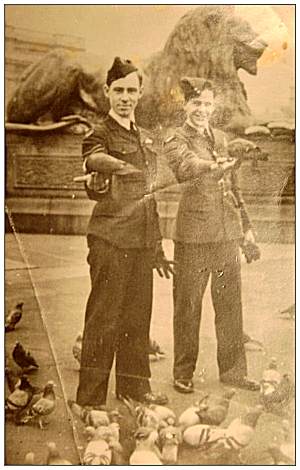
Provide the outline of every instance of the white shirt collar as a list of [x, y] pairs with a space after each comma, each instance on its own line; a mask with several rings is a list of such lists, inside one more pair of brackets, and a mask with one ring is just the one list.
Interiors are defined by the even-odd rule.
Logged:
[[112, 109], [111, 108], [108, 114], [119, 124], [123, 127], [128, 130], [130, 130], [130, 123], [133, 122], [135, 123], [135, 117], [133, 111], [131, 114], [129, 117], [130, 118], [121, 117]]

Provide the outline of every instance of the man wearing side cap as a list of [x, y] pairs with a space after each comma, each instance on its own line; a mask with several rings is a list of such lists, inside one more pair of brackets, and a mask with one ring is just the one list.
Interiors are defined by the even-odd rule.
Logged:
[[[84, 166], [91, 177], [86, 187], [89, 198], [97, 201], [88, 226], [88, 262], [90, 266], [91, 292], [87, 302], [83, 340], [79, 384], [77, 392], [77, 403], [83, 406], [98, 407], [106, 403], [109, 376], [115, 356], [116, 359], [116, 394], [118, 398], [129, 398], [147, 403], [165, 404], [168, 400], [164, 394], [152, 392], [149, 381], [150, 373], [148, 350], [152, 300], [153, 266], [167, 277], [172, 270], [163, 253], [155, 200], [150, 190], [155, 178], [156, 157], [152, 139], [142, 129], [138, 129], [135, 123], [134, 110], [143, 91], [142, 77], [132, 62], [117, 57], [107, 75], [104, 92], [110, 103], [110, 110], [107, 116], [85, 140], [83, 146]], [[138, 171], [118, 176], [102, 172], [103, 162], [108, 155], [118, 159]]]
[[186, 120], [183, 126], [172, 136], [166, 140], [164, 153], [178, 181], [183, 184], [176, 225], [174, 260], [177, 266], [174, 281], [174, 388], [181, 393], [193, 393], [193, 377], [199, 352], [199, 334], [203, 296], [211, 274], [211, 292], [215, 315], [215, 322], [217, 341], [217, 357], [220, 379], [223, 383], [253, 391], [259, 390], [259, 384], [247, 377], [247, 367], [243, 336], [241, 288], [241, 272], [239, 246], [243, 239], [247, 242], [255, 242], [252, 228], [238, 184], [237, 175], [237, 161], [228, 159], [226, 136], [222, 131], [212, 128], [208, 123], [214, 109], [214, 91], [212, 82], [203, 78], [187, 77], [180, 80], [185, 99]]

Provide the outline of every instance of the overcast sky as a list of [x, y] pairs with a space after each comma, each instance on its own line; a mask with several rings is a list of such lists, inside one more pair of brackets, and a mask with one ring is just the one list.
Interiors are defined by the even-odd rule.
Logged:
[[[138, 61], [163, 48], [168, 36], [182, 15], [192, 8], [196, 8], [200, 5], [132, 5], [128, 6], [76, 5], [5, 5], [5, 22], [9, 25], [27, 28], [50, 33], [72, 35], [84, 38], [86, 49], [92, 53], [100, 56], [105, 63], [100, 64], [105, 67], [111, 63], [114, 56], [118, 55]], [[293, 82], [294, 56], [294, 6], [277, 6], [251, 5], [249, 6], [236, 6], [236, 12], [248, 20], [254, 29], [265, 38], [269, 45], [259, 62], [258, 77], [252, 77], [242, 71], [240, 75], [247, 88], [250, 104], [255, 101], [255, 108], [258, 112], [266, 98], [266, 90], [270, 101], [269, 106], [274, 106], [274, 100], [278, 102], [278, 106], [287, 100], [290, 92], [289, 88]], [[288, 45], [287, 49], [282, 48], [283, 41]], [[259, 95], [264, 96], [263, 103]]]

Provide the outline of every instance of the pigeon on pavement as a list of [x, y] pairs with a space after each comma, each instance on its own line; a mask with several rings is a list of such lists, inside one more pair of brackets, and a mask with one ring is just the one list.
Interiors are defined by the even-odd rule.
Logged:
[[23, 313], [23, 308], [24, 302], [20, 302], [16, 304], [16, 305], [9, 313], [6, 318], [5, 327], [5, 332], [9, 332], [15, 330], [16, 325], [19, 323], [22, 317]]
[[134, 451], [131, 455], [129, 461], [129, 465], [163, 465], [162, 460], [161, 454], [156, 444], [158, 439], [158, 432], [150, 428], [144, 427], [139, 427], [135, 433], [135, 437], [136, 447]]
[[198, 424], [200, 424], [200, 419], [198, 414], [200, 410], [200, 406], [203, 405], [207, 405], [206, 401], [209, 396], [208, 394], [205, 394], [202, 398], [193, 405], [188, 408], [179, 416], [178, 423], [182, 430], [191, 426]]
[[181, 430], [177, 427], [173, 425], [169, 425], [159, 430], [159, 440], [161, 447], [161, 452], [162, 460], [165, 465], [174, 465], [177, 463], [178, 451], [179, 444], [182, 442], [182, 435]]
[[200, 424], [205, 424], [217, 426], [221, 424], [226, 418], [228, 413], [230, 402], [232, 398], [235, 394], [235, 390], [231, 389], [224, 392], [223, 396], [216, 400], [210, 406], [209, 402], [208, 405], [200, 405], [199, 410], [197, 413], [200, 419]]
[[31, 369], [35, 369], [39, 368], [39, 366], [34, 358], [29, 351], [26, 351], [20, 342], [16, 342], [15, 346], [12, 353], [13, 358], [15, 362], [22, 370], [27, 372], [31, 370]]
[[11, 368], [7, 367], [5, 367], [5, 374], [6, 380], [8, 387], [9, 391], [12, 392], [15, 390], [16, 386], [20, 379], [20, 377], [14, 373], [14, 372]]
[[23, 422], [27, 422], [31, 420], [36, 418], [39, 423], [40, 429], [44, 429], [44, 418], [49, 415], [55, 410], [56, 406], [56, 398], [54, 390], [55, 385], [53, 381], [48, 381], [44, 388], [42, 396], [30, 407], [29, 414]]
[[101, 426], [96, 429], [90, 426], [86, 427], [86, 433], [88, 436], [88, 443], [84, 453], [83, 460], [83, 465], [110, 465], [112, 460], [112, 451], [109, 445], [109, 440], [111, 439], [112, 433], [108, 426]]
[[8, 397], [5, 401], [5, 407], [6, 411], [13, 414], [16, 423], [19, 424], [21, 414], [27, 408], [31, 401], [33, 396], [34, 390], [32, 386], [26, 376], [22, 376], [16, 385], [14, 390]]
[[59, 452], [55, 443], [53, 442], [48, 442], [47, 445], [48, 450], [48, 454], [47, 458], [46, 465], [59, 465], [57, 466], [64, 465], [72, 465], [72, 463], [62, 457], [61, 456]]
[[32, 452], [28, 452], [25, 456], [25, 460], [24, 464], [27, 465], [35, 465], [35, 454]]

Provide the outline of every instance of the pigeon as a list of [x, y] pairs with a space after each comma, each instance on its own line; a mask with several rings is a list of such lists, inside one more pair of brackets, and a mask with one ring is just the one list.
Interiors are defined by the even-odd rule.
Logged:
[[42, 396], [30, 407], [29, 414], [25, 421], [26, 422], [33, 419], [37, 418], [39, 423], [40, 429], [44, 429], [44, 417], [49, 415], [55, 410], [56, 404], [56, 398], [54, 390], [55, 385], [53, 381], [48, 381], [44, 388]]
[[284, 406], [288, 404], [294, 396], [295, 392], [295, 387], [293, 382], [289, 374], [281, 374], [277, 369], [277, 363], [276, 358], [272, 358], [268, 367], [263, 373], [261, 381], [260, 399], [262, 403], [267, 411], [281, 412]]
[[255, 408], [251, 409], [243, 416], [232, 421], [227, 428], [221, 428], [203, 424], [196, 425], [186, 428], [183, 434], [183, 441], [193, 447], [201, 448], [202, 450], [217, 451], [221, 454], [225, 451], [225, 455], [229, 451], [234, 453], [239, 451], [250, 443], [254, 435], [257, 422], [263, 410], [263, 406], [256, 406]]
[[249, 350], [263, 351], [264, 349], [264, 348], [263, 344], [259, 341], [255, 339], [249, 335], [245, 332], [243, 332], [243, 342], [245, 346], [246, 349]]
[[47, 458], [46, 465], [59, 465], [57, 466], [64, 465], [71, 465], [73, 464], [69, 461], [61, 457], [56, 445], [54, 442], [48, 442], [47, 445], [48, 450], [48, 454]]
[[20, 377], [13, 372], [13, 370], [8, 367], [5, 367], [5, 374], [6, 380], [8, 387], [9, 391], [12, 392], [15, 390], [16, 386], [20, 379]]
[[23, 308], [24, 302], [20, 302], [16, 304], [16, 305], [9, 313], [6, 318], [5, 327], [5, 332], [10, 332], [14, 330], [16, 326], [20, 321], [22, 317], [23, 313]]
[[5, 407], [6, 411], [13, 414], [15, 419], [16, 424], [19, 424], [22, 413], [26, 410], [32, 399], [34, 391], [32, 386], [26, 377], [22, 376], [16, 385], [14, 390], [8, 397], [5, 401]]
[[257, 170], [258, 161], [268, 161], [268, 153], [261, 150], [259, 146], [251, 141], [241, 138], [236, 138], [228, 143], [228, 152], [230, 157], [238, 160], [237, 166], [245, 161], [252, 161], [252, 170]]
[[119, 435], [120, 427], [117, 422], [112, 422], [107, 426], [99, 426], [98, 428], [94, 428], [91, 426], [87, 426], [85, 429], [85, 434], [89, 441], [98, 439], [106, 441], [112, 453], [111, 455], [112, 457], [111, 463], [114, 465], [124, 465], [125, 463], [124, 450], [122, 446], [119, 441]]
[[200, 419], [198, 413], [200, 409], [200, 405], [206, 404], [206, 401], [209, 395], [207, 394], [206, 394], [197, 402], [184, 411], [179, 417], [178, 422], [182, 430], [191, 426], [198, 424], [200, 424]]
[[17, 385], [22, 377], [26, 378], [27, 383], [29, 384], [33, 392], [34, 397], [35, 396], [43, 391], [40, 387], [32, 385], [29, 381], [28, 377], [24, 374], [20, 376], [14, 373], [14, 371], [8, 367], [6, 367], [5, 370], [5, 375], [9, 391], [12, 393], [15, 389]]
[[283, 316], [286, 315], [288, 315], [289, 318], [293, 320], [295, 319], [296, 312], [295, 308], [295, 304], [292, 304], [292, 305], [283, 310], [282, 310], [278, 313]]
[[74, 358], [78, 361], [78, 362], [80, 366], [81, 360], [82, 342], [82, 335], [83, 334], [79, 333], [73, 346], [72, 350]]
[[27, 372], [33, 369], [35, 369], [39, 368], [39, 366], [34, 358], [29, 351], [26, 351], [20, 342], [16, 342], [15, 346], [12, 353], [13, 358], [16, 363], [20, 368], [21, 366], [22, 371]]
[[177, 463], [178, 451], [178, 447], [182, 440], [182, 435], [181, 430], [173, 425], [169, 425], [159, 430], [159, 441], [161, 445], [161, 452], [162, 460], [165, 465], [174, 465]]
[[109, 445], [109, 442], [112, 436], [112, 433], [108, 426], [100, 426], [96, 429], [91, 426], [87, 426], [85, 433], [87, 436], [89, 441], [84, 453], [83, 460], [83, 465], [110, 465], [112, 460], [112, 451]]
[[200, 424], [206, 424], [216, 426], [220, 425], [226, 418], [229, 410], [230, 401], [235, 394], [235, 390], [231, 389], [224, 392], [223, 396], [215, 401], [212, 405], [200, 405], [197, 414], [200, 420]]
[[151, 410], [154, 411], [159, 418], [161, 422], [165, 422], [167, 423], [171, 421], [173, 421], [175, 424], [176, 419], [176, 415], [175, 415], [174, 411], [167, 407], [160, 405], [152, 404], [147, 407]]
[[281, 412], [286, 405], [288, 405], [295, 395], [295, 386], [289, 374], [283, 374], [281, 380], [277, 386], [273, 391], [269, 393], [265, 393], [261, 395], [261, 400], [263, 404], [267, 411]]
[[149, 407], [142, 405], [138, 406], [137, 406], [135, 410], [136, 414], [136, 422], [139, 428], [140, 427], [147, 428], [155, 430], [159, 430], [161, 420], [154, 410]]
[[114, 439], [111, 439], [108, 444], [112, 452], [112, 459], [111, 464], [114, 465], [125, 465], [126, 463], [125, 459], [123, 446], [119, 442]]
[[213, 426], [210, 426], [206, 424], [198, 424], [187, 427], [184, 431], [183, 434], [183, 441], [190, 446], [205, 449], [209, 447], [214, 443], [218, 442], [220, 439], [225, 438], [226, 434], [226, 430], [221, 428], [217, 428]]
[[136, 448], [130, 457], [129, 462], [130, 465], [163, 465], [162, 460], [161, 454], [156, 444], [158, 437], [158, 432], [150, 428], [144, 427], [139, 427], [135, 433]]
[[117, 422], [122, 417], [118, 410], [116, 409], [108, 411], [104, 409], [102, 410], [91, 409], [78, 405], [74, 400], [68, 400], [68, 404], [71, 410], [76, 416], [80, 418], [83, 423], [88, 426], [93, 426], [91, 427], [97, 428], [101, 426], [107, 426], [113, 422]]
[[239, 418], [234, 419], [229, 425], [226, 430], [225, 438], [220, 440], [218, 444], [221, 444], [226, 449], [240, 450], [250, 444], [254, 436], [256, 427], [258, 420], [261, 415], [263, 411], [263, 406], [258, 405], [251, 409], [243, 416]]
[[162, 351], [158, 343], [154, 340], [150, 338], [149, 341], [149, 350], [148, 348], [149, 359], [152, 361], [157, 361], [163, 358], [165, 358], [165, 352]]
[[32, 452], [28, 452], [25, 456], [25, 465], [35, 465], [35, 454]]
[[262, 382], [271, 384], [275, 386], [276, 386], [280, 383], [282, 376], [278, 369], [277, 359], [274, 357], [272, 357], [269, 364], [267, 369], [263, 372], [262, 378]]

